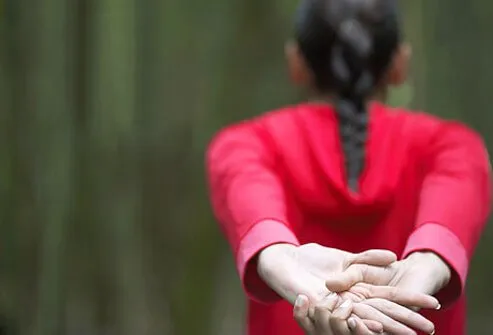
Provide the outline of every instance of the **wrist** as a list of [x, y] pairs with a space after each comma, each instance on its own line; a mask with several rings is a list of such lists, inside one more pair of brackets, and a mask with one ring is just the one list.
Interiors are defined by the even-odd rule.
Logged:
[[287, 243], [277, 243], [269, 246], [260, 251], [258, 255], [257, 264], [257, 271], [261, 278], [265, 278], [265, 276], [273, 272], [276, 268], [280, 267], [284, 263], [283, 260], [288, 257], [291, 258], [295, 256], [297, 247], [295, 245]]
[[418, 251], [412, 253], [407, 257], [406, 257], [405, 261], [410, 263], [410, 265], [415, 267], [417, 271], [424, 271], [430, 275], [430, 277], [436, 279], [434, 289], [435, 293], [439, 291], [449, 283], [452, 274], [449, 266], [440, 256], [433, 252], [429, 251]]

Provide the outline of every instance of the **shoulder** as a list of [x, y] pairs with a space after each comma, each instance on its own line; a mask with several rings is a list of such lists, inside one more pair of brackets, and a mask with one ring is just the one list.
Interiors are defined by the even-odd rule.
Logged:
[[297, 135], [304, 132], [307, 127], [312, 127], [318, 124], [317, 119], [320, 115], [324, 107], [326, 109], [331, 107], [308, 103], [302, 103], [304, 104], [290, 105], [277, 109], [268, 111], [256, 117], [240, 121], [222, 128], [216, 133], [210, 143], [211, 145], [225, 138], [242, 138], [247, 137], [251, 139], [254, 138], [268, 144], [274, 144], [274, 142], [282, 143], [287, 146], [291, 140]]
[[376, 122], [380, 125], [380, 129], [385, 128], [388, 135], [400, 143], [407, 143], [409, 149], [417, 150], [417, 152], [432, 152], [445, 149], [451, 146], [469, 147], [485, 147], [482, 136], [476, 130], [462, 122], [443, 118], [421, 111], [402, 108], [394, 108], [389, 106], [381, 105], [379, 115]]
[[377, 103], [378, 116], [377, 117], [379, 123], [386, 123], [390, 126], [396, 127], [400, 130], [413, 130], [420, 129], [426, 132], [433, 131], [441, 127], [446, 121], [438, 117], [419, 110], [413, 110], [400, 107], [393, 107]]
[[471, 127], [462, 122], [455, 120], [450, 120], [433, 115], [420, 110], [414, 110], [398, 107], [392, 107], [385, 105], [379, 105], [380, 112], [377, 122], [385, 124], [389, 127], [400, 131], [398, 135], [418, 139], [429, 140], [438, 137], [447, 135], [472, 137], [480, 139], [481, 135]]

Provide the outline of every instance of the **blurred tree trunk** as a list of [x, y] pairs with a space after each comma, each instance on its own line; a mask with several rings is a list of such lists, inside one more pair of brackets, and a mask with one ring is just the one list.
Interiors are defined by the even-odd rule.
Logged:
[[32, 166], [37, 168], [32, 173], [34, 188], [35, 208], [38, 214], [38, 223], [42, 228], [40, 239], [38, 301], [34, 333], [44, 335], [63, 334], [65, 269], [65, 231], [72, 221], [73, 197], [74, 130], [73, 69], [71, 63], [73, 56], [69, 43], [73, 29], [70, 19], [73, 13], [64, 0], [44, 0], [39, 3], [38, 11], [39, 18], [34, 52], [37, 56], [34, 71], [35, 76], [31, 78], [32, 90], [31, 98], [35, 103], [30, 112], [32, 129], [28, 129], [32, 138], [30, 157]]

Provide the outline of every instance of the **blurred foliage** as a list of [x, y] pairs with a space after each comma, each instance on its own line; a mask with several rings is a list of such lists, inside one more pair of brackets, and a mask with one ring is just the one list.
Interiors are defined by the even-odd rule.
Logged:
[[[5, 0], [1, 3], [0, 92], [0, 311], [8, 334], [63, 335], [90, 334], [177, 334], [240, 334], [243, 327], [243, 298], [228, 249], [211, 217], [203, 177], [203, 151], [208, 140], [220, 126], [302, 99], [302, 95], [290, 86], [284, 71], [283, 44], [290, 35], [296, 0], [217, 0], [213, 1], [93, 0]], [[493, 48], [490, 41], [492, 3], [486, 1], [434, 0], [402, 0], [407, 36], [414, 46], [414, 72], [409, 85], [394, 92], [390, 103], [410, 105], [446, 117], [461, 119], [482, 132], [491, 148], [493, 120], [489, 88], [493, 86]], [[473, 334], [492, 334], [493, 271], [492, 228], [485, 232], [470, 275], [470, 327]]]

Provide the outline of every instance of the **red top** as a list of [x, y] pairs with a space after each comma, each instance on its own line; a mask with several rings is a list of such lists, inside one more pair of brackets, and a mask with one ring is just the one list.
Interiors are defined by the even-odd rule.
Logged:
[[431, 250], [447, 261], [453, 271], [451, 283], [439, 294], [442, 304], [452, 303], [449, 307], [426, 315], [435, 323], [437, 335], [465, 335], [465, 300], [463, 295], [469, 262], [489, 213], [491, 186], [491, 170], [487, 152], [479, 135], [459, 123], [444, 121], [423, 113], [416, 113], [375, 103], [370, 108], [369, 138], [367, 142], [365, 168], [360, 179], [359, 194], [351, 193], [346, 186], [343, 158], [334, 110], [329, 106], [321, 104], [304, 104], [288, 107], [224, 129], [212, 141], [207, 154], [207, 164], [213, 207], [222, 228], [234, 251], [238, 270], [249, 300], [248, 335], [303, 335], [292, 316], [292, 307], [263, 283], [256, 272], [255, 257], [260, 250], [272, 244], [283, 242], [295, 244], [315, 243], [352, 252], [359, 252], [373, 248], [389, 249], [404, 257], [416, 250]]

